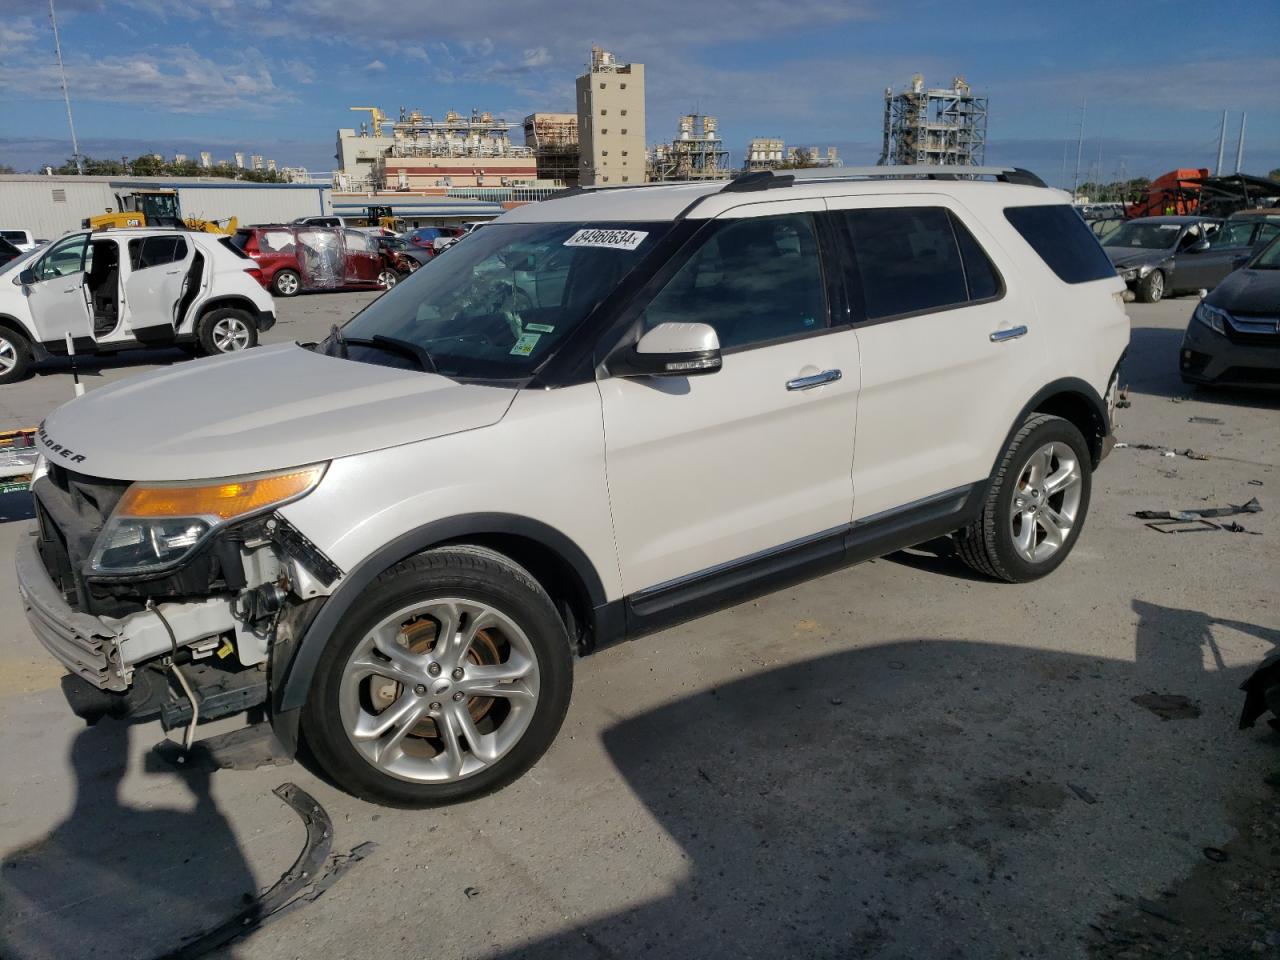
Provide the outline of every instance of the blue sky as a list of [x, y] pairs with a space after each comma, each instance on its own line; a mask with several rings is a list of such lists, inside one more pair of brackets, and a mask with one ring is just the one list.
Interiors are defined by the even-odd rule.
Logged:
[[[97, 156], [209, 151], [222, 158], [239, 149], [321, 172], [332, 168], [335, 130], [361, 121], [347, 106], [376, 104], [394, 115], [402, 105], [432, 115], [483, 108], [516, 120], [535, 110], [572, 110], [574, 81], [595, 41], [626, 60], [646, 63], [648, 141], [671, 138], [679, 114], [697, 109], [720, 117], [724, 138], [737, 159], [752, 135], [782, 135], [791, 144], [838, 145], [847, 163], [873, 163], [879, 154], [885, 86], [902, 87], [916, 71], [938, 86], [960, 73], [990, 100], [988, 162], [1026, 165], [1054, 183], [1061, 179], [1066, 140], [1067, 178], [1072, 174], [1081, 101], [1087, 100], [1082, 179], [1101, 161], [1102, 175], [1154, 175], [1176, 166], [1214, 166], [1222, 110], [1229, 109], [1227, 169], [1233, 164], [1241, 111], [1248, 111], [1244, 170], [1264, 174], [1280, 162], [1280, 2], [1102, 3], [975, 2], [963, 5], [886, 0], [393, 0], [56, 0], [76, 124], [83, 152]], [[71, 153], [54, 60], [47, 0], [8, 0], [0, 29], [0, 161], [25, 171]]]

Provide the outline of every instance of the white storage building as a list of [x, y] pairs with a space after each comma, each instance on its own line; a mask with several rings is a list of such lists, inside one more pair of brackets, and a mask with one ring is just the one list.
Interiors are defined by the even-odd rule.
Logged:
[[299, 217], [331, 215], [330, 185], [312, 184], [263, 184], [228, 180], [224, 178], [150, 178], [115, 176], [50, 176], [28, 175], [0, 175], [0, 229], [27, 229], [40, 239], [53, 239], [64, 232], [81, 227], [83, 219], [109, 210], [119, 210], [117, 196], [140, 189], [175, 188], [183, 217], [220, 220], [235, 216], [241, 225], [286, 222]]

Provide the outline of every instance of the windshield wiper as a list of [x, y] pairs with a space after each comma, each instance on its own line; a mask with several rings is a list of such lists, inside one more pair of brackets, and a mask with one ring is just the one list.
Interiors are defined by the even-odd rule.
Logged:
[[423, 371], [439, 374], [439, 370], [434, 360], [426, 348], [414, 342], [377, 334], [370, 338], [351, 338], [341, 337], [340, 342], [345, 346], [360, 346], [380, 348], [387, 352], [396, 353], [414, 359]]

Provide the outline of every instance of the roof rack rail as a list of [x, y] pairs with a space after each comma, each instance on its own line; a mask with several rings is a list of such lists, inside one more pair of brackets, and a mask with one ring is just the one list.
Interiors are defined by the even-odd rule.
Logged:
[[904, 179], [955, 180], [990, 177], [999, 182], [1040, 187], [1047, 186], [1036, 174], [1019, 167], [917, 165], [887, 165], [864, 167], [824, 167], [777, 171], [752, 171], [740, 175], [726, 185], [720, 192], [749, 192], [787, 187], [801, 181]]

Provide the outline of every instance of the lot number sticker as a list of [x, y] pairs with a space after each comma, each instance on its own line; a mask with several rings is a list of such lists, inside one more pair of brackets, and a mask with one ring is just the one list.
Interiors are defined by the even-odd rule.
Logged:
[[575, 247], [592, 247], [633, 251], [641, 244], [648, 235], [647, 231], [616, 229], [586, 228], [578, 231], [564, 242], [564, 246]]

